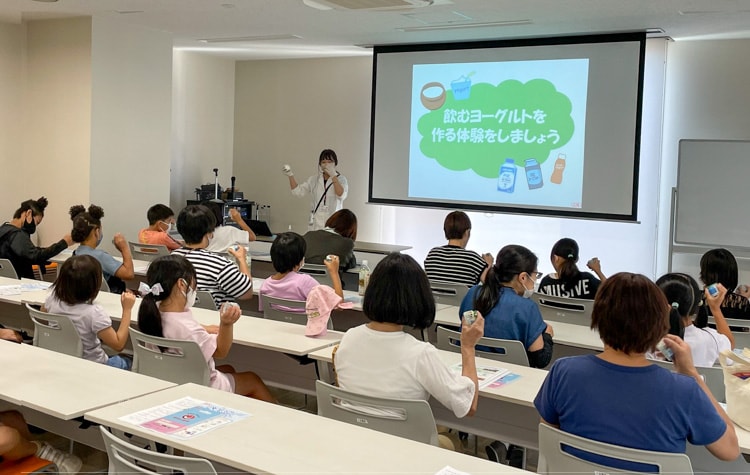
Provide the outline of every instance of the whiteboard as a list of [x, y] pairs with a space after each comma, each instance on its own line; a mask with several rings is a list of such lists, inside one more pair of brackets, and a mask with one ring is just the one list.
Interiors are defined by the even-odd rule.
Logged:
[[674, 241], [680, 244], [694, 244], [715, 247], [750, 248], [750, 215], [744, 211], [750, 203], [750, 141], [720, 140], [685, 140], [680, 140], [679, 149]]

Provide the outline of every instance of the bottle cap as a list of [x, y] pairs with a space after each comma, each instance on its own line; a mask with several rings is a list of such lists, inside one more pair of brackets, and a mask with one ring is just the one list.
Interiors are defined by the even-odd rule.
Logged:
[[365, 267], [369, 266], [368, 265], [368, 261], [367, 260], [363, 260], [362, 262], [362, 266]]

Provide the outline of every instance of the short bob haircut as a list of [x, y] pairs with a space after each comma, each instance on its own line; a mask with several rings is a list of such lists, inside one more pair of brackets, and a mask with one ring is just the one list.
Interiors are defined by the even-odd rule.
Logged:
[[214, 231], [216, 224], [216, 220], [213, 213], [207, 208], [201, 205], [188, 205], [179, 213], [177, 221], [177, 228], [184, 240], [186, 244], [200, 244], [206, 235]]
[[591, 328], [598, 331], [603, 342], [612, 348], [628, 354], [639, 354], [652, 350], [655, 346], [668, 332], [670, 307], [664, 294], [653, 282], [643, 275], [623, 272], [614, 275], [601, 285], [596, 295], [592, 313]]
[[321, 164], [323, 160], [332, 160], [337, 167], [338, 165], [338, 161], [336, 153], [331, 149], [325, 149], [321, 151], [319, 158], [319, 165]]
[[306, 242], [302, 236], [293, 232], [285, 232], [277, 235], [272, 244], [270, 251], [271, 258], [274, 269], [278, 272], [283, 274], [292, 271], [303, 260], [306, 250]]
[[350, 209], [342, 209], [332, 214], [325, 223], [325, 226], [332, 229], [341, 236], [356, 240], [357, 232], [357, 217]]
[[379, 262], [372, 273], [363, 300], [363, 311], [369, 320], [384, 323], [391, 323], [408, 326], [418, 329], [424, 329], [429, 327], [433, 324], [435, 317], [435, 302], [427, 276], [419, 264], [410, 256], [398, 253], [391, 253]]
[[462, 239], [466, 231], [471, 229], [471, 221], [466, 213], [459, 211], [453, 211], [447, 215], [444, 221], [444, 230], [445, 238], [449, 240], [454, 239]]
[[731, 252], [726, 249], [720, 248], [707, 251], [701, 258], [700, 263], [700, 278], [704, 285], [710, 285], [716, 283], [722, 283], [729, 293], [738, 287], [738, 267], [736, 259]]
[[103, 276], [101, 265], [97, 259], [89, 255], [75, 255], [66, 260], [62, 265], [60, 269], [59, 274], [54, 284], [54, 294], [57, 299], [69, 305], [79, 304], [93, 301], [97, 296], [101, 288]]
[[170, 218], [174, 217], [174, 213], [172, 209], [167, 206], [163, 204], [156, 204], [149, 208], [147, 212], [147, 218], [149, 225], [153, 225], [160, 221], [164, 221]]

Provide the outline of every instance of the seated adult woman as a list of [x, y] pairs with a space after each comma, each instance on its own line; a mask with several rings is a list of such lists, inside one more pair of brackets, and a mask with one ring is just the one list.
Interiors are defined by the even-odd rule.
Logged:
[[493, 263], [492, 255], [487, 253], [480, 256], [477, 252], [466, 249], [471, 233], [471, 221], [466, 213], [459, 211], [453, 211], [447, 215], [444, 221], [444, 236], [449, 241], [446, 245], [435, 247], [428, 252], [424, 262], [424, 267], [428, 278], [434, 281], [440, 281], [471, 286], [484, 281], [489, 268]]
[[309, 231], [303, 237], [306, 243], [305, 262], [312, 264], [324, 264], [326, 255], [337, 255], [341, 264], [340, 270], [345, 271], [356, 266], [356, 260], [353, 250], [357, 234], [357, 218], [353, 212], [347, 209], [341, 209], [333, 214], [326, 220], [324, 229]]
[[105, 251], [97, 248], [103, 239], [103, 233], [101, 218], [105, 215], [102, 208], [92, 204], [87, 210], [81, 205], [76, 205], [70, 208], [70, 214], [73, 224], [71, 235], [74, 242], [80, 243], [79, 247], [75, 250], [74, 255], [90, 255], [99, 261], [102, 268], [104, 279], [108, 283], [110, 290], [115, 293], [122, 293], [126, 288], [124, 281], [134, 279], [134, 266], [128, 242], [121, 233], [115, 233], [113, 243], [122, 256], [122, 261], [119, 261]]
[[[705, 287], [715, 283], [721, 283], [728, 291], [721, 305], [721, 310], [724, 318], [750, 319], [750, 302], [747, 298], [734, 292], [738, 285], [738, 270], [737, 261], [730, 251], [718, 247], [707, 252], [700, 259], [700, 279]], [[701, 305], [698, 310], [698, 314], [696, 318], [696, 325], [702, 328], [707, 325], [707, 317], [712, 314], [710, 309], [705, 305]]]
[[[732, 349], [734, 345], [734, 338], [720, 308], [727, 292], [723, 285], [718, 284], [719, 292], [714, 298], [705, 288], [702, 292], [695, 280], [688, 275], [679, 273], [670, 273], [659, 278], [656, 283], [665, 295], [672, 308], [670, 316], [670, 326], [673, 319], [673, 314], [677, 314], [684, 340], [690, 346], [692, 356], [695, 366], [704, 367], [711, 367], [716, 363], [719, 353], [724, 350]], [[704, 297], [715, 319], [717, 329], [707, 328], [704, 321], [703, 327], [696, 325], [693, 320], [701, 303]]]
[[552, 249], [550, 259], [556, 273], [542, 277], [538, 291], [545, 294], [563, 297], [593, 300], [601, 282], [607, 279], [601, 271], [601, 266], [598, 258], [593, 258], [586, 265], [597, 274], [598, 278], [588, 272], [581, 272], [576, 265], [579, 259], [579, 246], [575, 240], [568, 238], [563, 238], [556, 242]]
[[183, 246], [172, 238], [169, 233], [175, 223], [174, 213], [171, 208], [163, 204], [156, 204], [149, 208], [147, 212], [147, 219], [149, 223], [149, 227], [140, 230], [138, 237], [140, 243], [155, 245], [165, 245], [170, 252]]
[[[541, 368], [547, 366], [551, 360], [553, 343], [552, 338], [553, 332], [552, 327], [544, 322], [538, 307], [529, 297], [533, 294], [535, 281], [541, 275], [537, 270], [538, 258], [526, 247], [515, 245], [508, 245], [501, 249], [487, 275], [484, 284], [472, 287], [462, 301], [459, 312], [460, 317], [467, 310], [475, 309], [485, 316], [485, 328], [484, 333], [485, 337], [521, 341], [526, 350], [531, 367]], [[492, 351], [492, 348], [480, 347], [483, 351]]]
[[[639, 274], [619, 273], [609, 278], [600, 288], [594, 303], [591, 328], [598, 331], [605, 346], [603, 353], [559, 359], [554, 363], [535, 400], [535, 404], [544, 422], [576, 435], [611, 444], [638, 449], [663, 452], [684, 453], [687, 441], [695, 445], [705, 445], [712, 454], [723, 460], [734, 460], [740, 453], [733, 424], [716, 401], [693, 365], [689, 346], [677, 336], [667, 334], [670, 304], [658, 287], [647, 278]], [[651, 363], [644, 355], [662, 339], [674, 353], [675, 373]], [[616, 463], [618, 469], [642, 471], [642, 465]], [[582, 454], [585, 459], [594, 460], [592, 454]]]
[[405, 326], [420, 329], [431, 327], [435, 316], [435, 304], [427, 277], [417, 262], [408, 255], [393, 252], [380, 261], [371, 275], [363, 300], [363, 312], [371, 322], [348, 330], [342, 339], [334, 358], [339, 387], [347, 390], [379, 397], [427, 400], [431, 394], [458, 417], [473, 415], [476, 410], [478, 397], [478, 383], [475, 361], [475, 345], [483, 333], [484, 320], [480, 314], [471, 326], [464, 325], [462, 329], [462, 375], [455, 374], [441, 360], [437, 349], [430, 343], [419, 341], [403, 330]]

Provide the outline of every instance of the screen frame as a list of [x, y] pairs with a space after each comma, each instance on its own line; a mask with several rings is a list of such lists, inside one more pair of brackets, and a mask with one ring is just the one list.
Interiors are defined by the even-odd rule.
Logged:
[[[485, 40], [449, 43], [427, 43], [374, 45], [373, 51], [370, 142], [370, 151], [368, 176], [368, 203], [373, 204], [444, 209], [459, 209], [469, 211], [543, 216], [580, 219], [637, 222], [641, 136], [646, 44], [647, 35], [645, 31], [622, 33], [564, 36], [518, 39]], [[395, 199], [379, 197], [373, 197], [373, 181], [375, 138], [377, 78], [378, 72], [378, 58], [380, 54], [450, 50], [499, 48], [606, 43], [614, 42], [639, 42], [639, 58], [637, 86], [637, 101], [635, 114], [633, 176], [631, 207], [629, 214], [623, 214], [577, 211], [575, 210], [520, 208], [506, 205], [489, 205], [467, 202], [450, 202]]]

